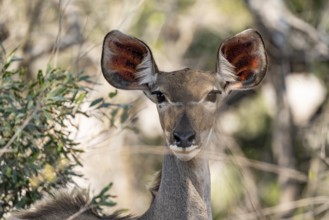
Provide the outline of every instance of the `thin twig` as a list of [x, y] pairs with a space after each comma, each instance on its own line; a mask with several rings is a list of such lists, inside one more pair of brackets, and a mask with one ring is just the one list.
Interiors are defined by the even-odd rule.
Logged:
[[[329, 198], [328, 196], [320, 196], [316, 197], [306, 198], [290, 202], [282, 203], [276, 206], [262, 209], [262, 212], [265, 216], [274, 215], [274, 214], [283, 213], [290, 210], [304, 207], [312, 205], [319, 205], [328, 204]], [[239, 214], [236, 218], [241, 218], [246, 220], [251, 219], [255, 219], [256, 213], [252, 212], [254, 213], [247, 213]]]
[[[308, 180], [308, 176], [294, 169], [284, 167], [257, 160], [248, 159], [244, 157], [234, 156], [235, 160], [233, 161], [238, 164], [243, 166], [247, 166], [260, 170], [273, 173], [291, 178], [297, 180], [301, 182], [307, 182]], [[220, 158], [221, 157], [216, 157], [216, 155], [214, 155], [214, 159]], [[226, 160], [232, 160], [229, 156]]]

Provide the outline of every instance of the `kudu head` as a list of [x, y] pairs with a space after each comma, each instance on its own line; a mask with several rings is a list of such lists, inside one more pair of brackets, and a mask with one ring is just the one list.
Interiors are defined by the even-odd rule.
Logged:
[[216, 71], [211, 72], [186, 69], [169, 72], [164, 72], [159, 70], [154, 60], [150, 49], [144, 42], [115, 30], [110, 32], [105, 36], [101, 61], [102, 71], [107, 81], [116, 88], [130, 90], [142, 90], [150, 100], [156, 103], [166, 143], [179, 160], [188, 161], [195, 157], [202, 148], [207, 145], [215, 121], [217, 110], [222, 100], [230, 91], [250, 89], [258, 85], [264, 77], [267, 69], [267, 58], [263, 42], [259, 33], [253, 30], [246, 30], [233, 37], [226, 40], [220, 45], [217, 55], [217, 66]]

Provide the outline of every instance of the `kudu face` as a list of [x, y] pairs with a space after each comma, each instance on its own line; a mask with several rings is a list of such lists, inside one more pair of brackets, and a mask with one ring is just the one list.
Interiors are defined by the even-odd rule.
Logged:
[[183, 161], [188, 161], [195, 157], [203, 147], [207, 145], [217, 114], [217, 110], [222, 99], [232, 90], [240, 90], [253, 88], [259, 84], [265, 76], [267, 65], [267, 60], [263, 42], [258, 32], [251, 30], [246, 30], [222, 43], [218, 50], [217, 61], [217, 70], [213, 72], [197, 71], [189, 69], [185, 69], [172, 72], [165, 72], [159, 71], [148, 46], [138, 39], [125, 35], [118, 31], [112, 31], [105, 36], [101, 64], [103, 73], [107, 81], [116, 88], [131, 90], [142, 90], [157, 106], [158, 111], [166, 142], [177, 158]]

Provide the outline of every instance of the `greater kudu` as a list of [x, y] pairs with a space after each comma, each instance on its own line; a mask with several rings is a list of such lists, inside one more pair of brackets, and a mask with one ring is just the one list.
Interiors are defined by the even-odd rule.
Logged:
[[[172, 154], [165, 154], [164, 157], [161, 178], [150, 207], [142, 216], [134, 218], [126, 217], [120, 218], [114, 215], [101, 218], [90, 210], [80, 213], [76, 219], [128, 219], [177, 220], [207, 220], [212, 219], [210, 199], [210, 174], [206, 150], [211, 134], [216, 121], [218, 110], [224, 98], [233, 90], [239, 90], [250, 89], [258, 85], [264, 77], [267, 69], [267, 58], [263, 42], [259, 33], [253, 30], [246, 30], [231, 38], [224, 41], [218, 49], [216, 71], [211, 72], [186, 69], [170, 72], [163, 72], [159, 70], [154, 60], [150, 49], [145, 43], [135, 38], [124, 34], [118, 31], [112, 31], [107, 34], [104, 40], [101, 62], [102, 71], [107, 81], [116, 88], [130, 90], [142, 90], [148, 98], [154, 102], [157, 106], [166, 144]], [[82, 194], [76, 195], [63, 195], [37, 206], [35, 210], [19, 213], [16, 218], [23, 219], [66, 219], [73, 215], [88, 203]]]

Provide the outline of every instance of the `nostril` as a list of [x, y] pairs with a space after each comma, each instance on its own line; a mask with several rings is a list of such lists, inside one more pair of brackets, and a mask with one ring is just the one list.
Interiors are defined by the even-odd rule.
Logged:
[[188, 142], [193, 143], [195, 139], [195, 134], [190, 134], [192, 135], [187, 138]]
[[178, 145], [181, 143], [181, 139], [178, 133], [174, 132], [173, 136], [174, 138], [175, 144]]
[[196, 136], [194, 131], [190, 131], [186, 132], [186, 131], [184, 132], [174, 132], [173, 134], [173, 138], [175, 142], [175, 144], [179, 147], [188, 147], [194, 144], [195, 140], [195, 136]]

